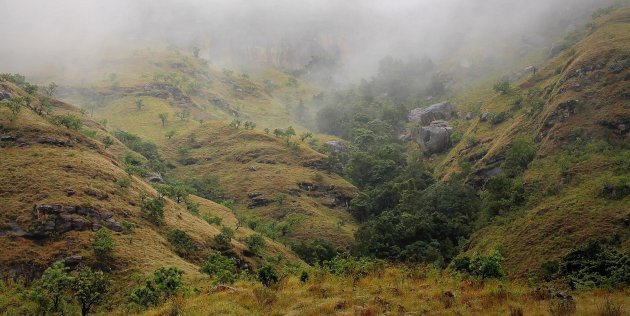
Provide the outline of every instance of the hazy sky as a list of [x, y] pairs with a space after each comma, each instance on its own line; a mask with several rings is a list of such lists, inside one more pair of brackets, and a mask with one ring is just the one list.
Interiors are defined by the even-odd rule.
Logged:
[[258, 46], [272, 46], [284, 41], [299, 46], [315, 38], [325, 38], [341, 46], [346, 57], [345, 63], [350, 69], [372, 68], [376, 66], [376, 61], [386, 55], [401, 57], [428, 56], [437, 59], [472, 41], [489, 46], [499, 44], [507, 38], [535, 35], [546, 27], [562, 25], [564, 19], [587, 6], [604, 5], [610, 1], [600, 0], [380, 0], [178, 0], [0, 0], [0, 41], [0, 72], [19, 71], [29, 65], [38, 67], [61, 62], [66, 63], [91, 62], [104, 57], [104, 48], [135, 43], [145, 40], [170, 42], [184, 47], [199, 43], [210, 43], [214, 60], [235, 49]]

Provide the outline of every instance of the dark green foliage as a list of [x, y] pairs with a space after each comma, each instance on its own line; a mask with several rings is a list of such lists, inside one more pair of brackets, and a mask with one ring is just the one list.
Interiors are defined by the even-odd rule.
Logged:
[[193, 214], [198, 215], [199, 213], [199, 203], [196, 203], [188, 199], [185, 199], [184, 202], [187, 210]]
[[503, 277], [502, 264], [504, 260], [503, 256], [497, 251], [487, 256], [483, 256], [478, 253], [475, 253], [472, 258], [465, 256], [460, 256], [453, 260], [452, 267], [455, 271], [463, 272], [475, 277], [483, 279], [498, 278]]
[[496, 83], [493, 87], [494, 91], [501, 94], [509, 94], [512, 92], [512, 88], [510, 82], [506, 81], [502, 81], [498, 83]]
[[502, 166], [503, 172], [505, 172], [508, 176], [513, 177], [522, 173], [534, 158], [536, 153], [536, 145], [530, 138], [519, 138], [513, 142], [511, 147], [506, 154], [505, 160]]
[[450, 137], [452, 144], [456, 144], [460, 142], [461, 141], [463, 137], [463, 133], [460, 131], [454, 131], [450, 136]]
[[517, 208], [525, 202], [525, 193], [524, 184], [521, 178], [510, 178], [504, 174], [500, 174], [493, 178], [489, 179], [485, 187], [483, 205], [484, 214], [488, 220], [498, 215], [505, 214]]
[[124, 234], [130, 234], [134, 231], [137, 226], [135, 223], [124, 220], [121, 223], [122, 230]]
[[274, 269], [269, 265], [265, 265], [260, 268], [259, 268], [257, 273], [258, 279], [262, 284], [268, 287], [278, 282], [278, 277]]
[[105, 258], [110, 256], [113, 250], [115, 245], [114, 240], [111, 233], [107, 228], [101, 228], [96, 231], [94, 241], [93, 239], [92, 246], [95, 253], [98, 257]]
[[318, 238], [317, 238], [309, 242], [301, 242], [291, 247], [294, 252], [303, 260], [309, 264], [313, 265], [316, 264], [321, 264], [325, 261], [331, 260], [333, 258], [337, 255], [336, 249], [328, 241]]
[[259, 253], [265, 245], [266, 244], [265, 240], [261, 235], [257, 234], [253, 234], [246, 237], [245, 236], [244, 242], [251, 252], [255, 253]]
[[153, 198], [145, 200], [142, 205], [142, 212], [146, 215], [148, 219], [157, 225], [160, 225], [164, 216], [165, 199], [157, 197], [159, 198]]
[[116, 181], [116, 185], [122, 189], [125, 189], [129, 187], [131, 183], [131, 178], [129, 177], [125, 177]]
[[351, 276], [356, 279], [366, 276], [370, 273], [381, 270], [385, 267], [385, 261], [377, 259], [363, 257], [341, 256], [337, 256], [331, 260], [324, 262], [324, 268], [330, 273], [341, 276]]
[[407, 261], [444, 264], [457, 255], [460, 240], [469, 236], [473, 229], [472, 225], [479, 212], [479, 200], [472, 189], [464, 185], [455, 183], [442, 183], [438, 182], [423, 190], [408, 190], [400, 192], [400, 199], [393, 208], [384, 211], [361, 225], [356, 234], [357, 245], [356, 252], [365, 255]]
[[105, 147], [105, 148], [109, 148], [114, 143], [112, 138], [109, 136], [105, 136], [104, 138], [103, 136], [102, 142]]
[[214, 175], [206, 174], [199, 178], [194, 178], [189, 181], [189, 185], [195, 193], [197, 195], [216, 202], [220, 202], [226, 199], [227, 190], [221, 185], [218, 177]]
[[217, 283], [233, 283], [237, 278], [237, 274], [236, 263], [235, 259], [224, 256], [220, 252], [216, 251], [212, 251], [202, 265], [200, 271], [209, 275], [215, 278]]
[[506, 112], [501, 112], [497, 113], [494, 113], [490, 115], [490, 121], [493, 125], [497, 125], [503, 122], [509, 118], [511, 116]]
[[226, 226], [222, 226], [221, 228], [221, 232], [213, 237], [214, 241], [220, 246], [224, 247], [228, 247], [230, 244], [231, 240], [234, 236], [234, 231]]
[[185, 287], [182, 279], [183, 271], [178, 268], [174, 267], [165, 268], [161, 267], [154, 272], [153, 276], [145, 281], [145, 285], [133, 289], [130, 295], [130, 301], [134, 303], [145, 307], [158, 305], [163, 300], [171, 297], [175, 295]]
[[195, 243], [189, 235], [184, 231], [179, 229], [175, 229], [168, 233], [168, 239], [171, 244], [174, 248], [176, 253], [182, 257], [186, 257], [195, 251], [196, 247]]
[[109, 290], [110, 282], [102, 271], [92, 271], [89, 267], [84, 267], [79, 270], [79, 272], [73, 284], [73, 290], [75, 291], [75, 295], [81, 306], [82, 315], [88, 315], [94, 305], [100, 303], [106, 296]]
[[82, 122], [79, 117], [76, 116], [71, 114], [66, 114], [68, 115], [56, 115], [51, 117], [51, 121], [55, 124], [65, 126], [65, 127], [70, 129], [79, 130], [82, 126]]
[[302, 271], [300, 275], [300, 282], [302, 283], [306, 283], [309, 279], [309, 275], [307, 271]]
[[590, 240], [583, 245], [578, 247], [562, 258], [560, 262], [557, 275], [566, 279], [572, 289], [587, 289], [597, 287], [615, 287], [621, 284], [630, 284], [630, 254], [623, 252], [601, 242], [593, 240]]
[[614, 179], [610, 179], [606, 182], [601, 190], [600, 195], [606, 199], [615, 200], [620, 200], [630, 195], [630, 178], [624, 176]]
[[140, 154], [149, 160], [161, 160], [160, 156], [158, 152], [157, 147], [154, 143], [142, 140], [139, 136], [123, 131], [116, 131], [112, 134], [124, 144], [132, 150]]
[[44, 310], [55, 312], [59, 312], [62, 308], [66, 300], [65, 295], [69, 290], [72, 285], [73, 279], [67, 272], [67, 269], [61, 261], [53, 263], [53, 265], [45, 270], [41, 278], [34, 283], [33, 289], [31, 294], [32, 298], [36, 300]]

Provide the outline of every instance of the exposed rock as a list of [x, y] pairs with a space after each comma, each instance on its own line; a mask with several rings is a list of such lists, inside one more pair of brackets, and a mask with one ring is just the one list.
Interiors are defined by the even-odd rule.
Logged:
[[346, 151], [347, 149], [347, 147], [343, 142], [334, 140], [333, 141], [329, 141], [325, 142], [329, 149], [332, 153], [342, 153]]
[[107, 193], [99, 192], [91, 189], [87, 189], [83, 191], [86, 195], [94, 197], [99, 200], [105, 200], [109, 199], [109, 195]]
[[122, 231], [122, 227], [113, 218], [113, 213], [106, 211], [100, 211], [90, 207], [73, 206], [69, 205], [52, 204], [50, 205], [45, 204], [35, 206], [33, 214], [37, 222], [34, 228], [28, 232], [26, 238], [41, 239], [68, 232], [74, 230], [81, 231], [99, 228], [101, 225], [118, 232]]
[[603, 120], [599, 122], [599, 124], [609, 129], [614, 133], [623, 136], [629, 133], [630, 131], [630, 118], [616, 118], [618, 119]]
[[487, 121], [487, 120], [489, 117], [490, 113], [487, 111], [486, 111], [480, 114], [480, 121]]
[[12, 94], [7, 91], [1, 88], [0, 89], [0, 101], [11, 98]]
[[65, 192], [67, 196], [72, 196], [76, 194], [76, 191], [72, 189], [65, 189], [64, 192]]
[[70, 266], [71, 267], [79, 265], [83, 260], [83, 256], [78, 255], [74, 255], [65, 258], [61, 260], [66, 266]]
[[256, 160], [256, 162], [266, 164], [274, 164], [275, 166], [276, 162], [275, 160], [267, 159], [258, 159], [260, 160]]
[[302, 164], [304, 167], [318, 170], [326, 170], [327, 168], [327, 166], [325, 162], [321, 160], [310, 160], [302, 163]]
[[40, 144], [46, 144], [53, 145], [61, 147], [71, 147], [73, 146], [71, 142], [57, 139], [49, 138], [41, 137], [43, 138], [37, 138], [35, 141]]
[[432, 122], [438, 120], [446, 120], [450, 119], [453, 115], [453, 110], [452, 105], [448, 102], [443, 102], [434, 104], [426, 108], [416, 108], [410, 111], [408, 118], [411, 121], [419, 121], [422, 126], [428, 126]]
[[0, 141], [15, 141], [15, 137], [11, 136], [13, 135], [6, 134], [2, 134], [4, 135], [0, 135]]
[[184, 166], [196, 164], [198, 161], [198, 159], [190, 157], [191, 158], [186, 158], [179, 160], [180, 164], [184, 165]]
[[150, 174], [147, 178], [144, 179], [148, 182], [153, 183], [165, 183], [165, 181], [161, 176], [161, 175], [157, 173], [152, 173], [154, 174]]
[[473, 113], [474, 112], [467, 112], [466, 117], [465, 115], [466, 120], [472, 120], [474, 116]]
[[248, 166], [246, 169], [246, 170], [251, 171], [257, 171], [257, 167], [255, 166]]
[[265, 206], [273, 202], [272, 200], [262, 197], [262, 193], [258, 192], [251, 192], [253, 193], [248, 193], [248, 196], [250, 200], [247, 207], [250, 209], [258, 207]]
[[448, 124], [448, 122], [441, 120], [431, 122], [429, 126], [422, 126], [416, 127], [411, 130], [412, 139], [420, 145], [423, 152], [430, 154], [439, 153], [445, 150], [451, 146], [451, 141], [450, 136], [452, 132], [452, 128]]
[[317, 188], [317, 186], [315, 184], [307, 182], [299, 182], [298, 185], [299, 188], [303, 190], [310, 191], [316, 190]]

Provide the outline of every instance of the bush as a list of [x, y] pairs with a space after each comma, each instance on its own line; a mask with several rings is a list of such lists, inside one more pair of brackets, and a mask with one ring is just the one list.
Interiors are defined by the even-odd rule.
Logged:
[[128, 188], [131, 183], [131, 178], [129, 177], [125, 177], [116, 181], [116, 185], [122, 189]]
[[511, 116], [506, 112], [498, 112], [500, 113], [495, 113], [491, 114], [490, 121], [493, 125], [497, 125], [503, 122], [509, 118]]
[[558, 276], [566, 279], [572, 289], [588, 289], [598, 287], [615, 287], [621, 284], [630, 284], [630, 254], [618, 250], [599, 241], [591, 240], [581, 246], [576, 248], [560, 260], [558, 272]]
[[619, 177], [612, 181], [606, 182], [601, 190], [600, 195], [601, 196], [607, 199], [614, 200], [620, 200], [624, 198], [630, 194], [630, 178], [623, 176], [625, 177]]
[[74, 115], [69, 114], [65, 115], [56, 115], [51, 117], [51, 121], [55, 124], [64, 126], [67, 128], [77, 130], [81, 129], [82, 125], [82, 122], [79, 117], [78, 117]]
[[268, 265], [265, 265], [260, 268], [259, 268], [257, 273], [258, 279], [262, 284], [268, 287], [278, 282], [278, 277], [275, 271], [272, 267]]
[[109, 148], [114, 143], [112, 138], [109, 136], [105, 136], [104, 138], [103, 136], [102, 142], [105, 147], [105, 148]]
[[509, 176], [515, 176], [521, 173], [526, 170], [530, 162], [534, 159], [536, 152], [536, 146], [532, 139], [526, 138], [517, 138], [512, 144], [511, 148], [507, 151], [505, 160], [502, 166], [505, 173]]
[[212, 251], [202, 265], [200, 271], [209, 275], [215, 278], [217, 283], [233, 283], [237, 278], [236, 262], [235, 259], [224, 256], [218, 251]]
[[501, 94], [509, 94], [513, 91], [512, 90], [511, 84], [507, 81], [504, 81], [497, 83], [493, 86], [493, 90]]
[[163, 299], [171, 297], [175, 295], [185, 287], [182, 280], [183, 271], [175, 267], [166, 268], [162, 267], [154, 271], [153, 276], [145, 281], [145, 285], [133, 289], [130, 295], [130, 300], [131, 302], [145, 307], [158, 305]]
[[253, 234], [246, 237], [245, 236], [244, 242], [251, 252], [255, 253], [259, 253], [261, 249], [265, 246], [266, 243], [264, 238], [261, 235], [257, 234]]
[[218, 177], [213, 175], [205, 175], [200, 178], [194, 178], [190, 180], [189, 185], [194, 191], [197, 195], [202, 197], [216, 202], [220, 202], [224, 200], [228, 191], [221, 185]]
[[362, 257], [361, 258], [337, 256], [331, 260], [324, 262], [324, 268], [330, 273], [341, 276], [351, 276], [354, 278], [358, 278], [366, 276], [371, 273], [382, 270], [385, 265], [385, 261], [377, 259]]
[[176, 229], [169, 232], [168, 236], [168, 240], [174, 248], [176, 253], [183, 257], [187, 257], [188, 256], [195, 251], [196, 247], [195, 243], [189, 235], [185, 231], [178, 229]]
[[164, 212], [165, 200], [161, 197], [148, 199], [142, 203], [142, 210], [145, 215], [151, 221], [156, 225], [160, 225], [162, 221], [164, 216]]
[[104, 228], [99, 228], [95, 234], [95, 238], [92, 243], [93, 250], [98, 257], [108, 257], [112, 252], [114, 248], [115, 243], [111, 233], [108, 229]]
[[325, 261], [331, 260], [333, 258], [337, 255], [337, 251], [330, 243], [325, 240], [318, 238], [310, 242], [302, 242], [291, 247], [294, 252], [302, 259], [309, 264], [321, 264]]
[[504, 259], [498, 251], [495, 252], [487, 256], [483, 256], [478, 253], [475, 253], [472, 258], [465, 256], [460, 256], [453, 260], [452, 268], [457, 271], [466, 273], [474, 277], [477, 277], [482, 279], [499, 278], [503, 277], [502, 267], [502, 263]]
[[221, 228], [221, 232], [219, 234], [215, 235], [213, 239], [218, 244], [223, 247], [226, 247], [230, 245], [230, 241], [234, 236], [234, 231], [226, 226], [222, 226]]

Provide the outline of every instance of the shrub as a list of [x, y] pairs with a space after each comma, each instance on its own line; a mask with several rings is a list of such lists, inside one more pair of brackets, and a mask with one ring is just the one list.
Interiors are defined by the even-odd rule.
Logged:
[[131, 178], [129, 177], [125, 177], [116, 181], [116, 185], [121, 188], [124, 189], [124, 188], [128, 188], [131, 183]]
[[512, 88], [510, 83], [507, 81], [504, 81], [497, 83], [493, 86], [493, 90], [501, 94], [508, 94], [512, 92]]
[[491, 114], [490, 121], [493, 125], [497, 125], [503, 122], [509, 118], [511, 116], [506, 112], [498, 112], [500, 113], [495, 113]]
[[132, 233], [135, 229], [138, 226], [134, 223], [130, 222], [126, 220], [121, 221], [121, 225], [123, 233], [128, 234]]
[[483, 279], [500, 278], [503, 276], [502, 267], [502, 263], [504, 259], [498, 251], [496, 251], [487, 256], [483, 256], [478, 253], [475, 253], [472, 258], [465, 256], [461, 256], [453, 260], [452, 266], [454, 270], [467, 273], [469, 275]]
[[259, 253], [260, 250], [264, 247], [266, 243], [264, 238], [261, 235], [257, 234], [253, 234], [246, 237], [245, 237], [244, 241], [247, 246], [251, 252], [255, 253]]
[[623, 176], [625, 177], [619, 177], [613, 181], [606, 182], [601, 190], [600, 195], [606, 199], [615, 200], [620, 200], [629, 195], [630, 195], [630, 178]]
[[213, 201], [220, 202], [224, 200], [228, 191], [221, 184], [218, 177], [214, 175], [204, 175], [200, 178], [194, 178], [190, 180], [189, 184], [193, 191], [198, 195], [202, 197]]
[[115, 245], [114, 240], [111, 233], [108, 229], [104, 228], [99, 228], [95, 234], [95, 238], [92, 243], [93, 250], [98, 257], [107, 257], [111, 254], [113, 250]]
[[630, 255], [626, 252], [622, 252], [599, 241], [591, 240], [583, 245], [574, 249], [560, 261], [558, 272], [558, 276], [566, 278], [566, 279], [572, 289], [586, 289], [598, 287], [614, 287], [620, 284], [630, 284]]
[[142, 203], [142, 210], [145, 215], [151, 221], [157, 225], [161, 224], [164, 216], [165, 199], [157, 197], [159, 198], [154, 198], [148, 199]]
[[221, 228], [221, 232], [219, 234], [215, 235], [213, 239], [218, 244], [223, 247], [226, 247], [230, 245], [230, 241], [234, 236], [234, 231], [226, 226], [222, 226]]
[[104, 138], [103, 136], [102, 142], [105, 147], [105, 148], [109, 148], [114, 143], [112, 138], [109, 136], [105, 136]]
[[463, 133], [459, 131], [455, 131], [450, 135], [450, 139], [452, 143], [452, 144], [456, 144], [460, 142], [461, 141], [463, 137]]
[[158, 305], [162, 299], [170, 297], [174, 295], [179, 291], [185, 287], [181, 279], [184, 272], [178, 268], [174, 267], [167, 268], [161, 267], [154, 272], [153, 276], [145, 281], [145, 285], [134, 288], [131, 292], [129, 298], [131, 302], [145, 307]]
[[215, 278], [217, 283], [233, 283], [237, 278], [236, 262], [235, 259], [224, 256], [218, 251], [212, 251], [202, 265], [200, 271], [209, 275]]
[[307, 271], [302, 271], [300, 275], [300, 282], [302, 283], [306, 283], [309, 279], [309, 275]]
[[268, 265], [265, 265], [260, 268], [259, 268], [257, 273], [258, 279], [262, 284], [268, 287], [278, 282], [278, 277], [275, 271], [272, 267]]
[[536, 153], [536, 146], [532, 139], [526, 138], [517, 138], [512, 144], [511, 148], [507, 151], [505, 160], [502, 166], [505, 173], [510, 176], [515, 176], [523, 172], [534, 158]]
[[363, 257], [359, 258], [353, 257], [346, 257], [338, 256], [330, 260], [323, 263], [326, 270], [333, 274], [341, 276], [351, 276], [356, 279], [357, 278], [363, 277], [373, 272], [379, 271], [383, 269], [385, 265], [385, 261], [378, 259], [369, 258]]
[[70, 129], [79, 130], [82, 126], [82, 122], [79, 117], [76, 116], [71, 114], [66, 114], [68, 115], [56, 115], [50, 118], [54, 124], [65, 126], [65, 127]]
[[181, 256], [185, 257], [189, 255], [196, 250], [196, 244], [188, 234], [184, 231], [179, 229], [174, 230], [170, 231], [168, 235], [168, 239], [171, 244], [174, 248], [176, 253], [177, 253]]
[[328, 242], [322, 239], [318, 238], [310, 242], [302, 242], [291, 247], [294, 252], [302, 259], [306, 262], [312, 265], [315, 264], [321, 264], [325, 261], [333, 259], [337, 254], [336, 249]]

